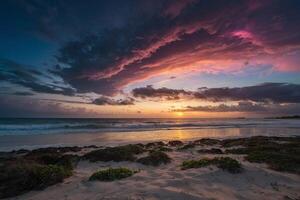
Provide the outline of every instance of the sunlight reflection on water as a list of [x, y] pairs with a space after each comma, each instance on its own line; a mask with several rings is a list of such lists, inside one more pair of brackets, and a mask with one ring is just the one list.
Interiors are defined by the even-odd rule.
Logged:
[[300, 136], [300, 128], [256, 128], [225, 128], [193, 129], [163, 130], [150, 131], [128, 132], [110, 132], [88, 133], [61, 134], [45, 135], [31, 135], [9, 136], [0, 136], [0, 150], [7, 150], [25, 148], [29, 149], [48, 146], [67, 146], [80, 145], [80, 146], [93, 144], [98, 145], [114, 145], [128, 143], [133, 143], [154, 141], [183, 140], [193, 140], [201, 138], [217, 138], [240, 137], [248, 137], [257, 135], [276, 136]]

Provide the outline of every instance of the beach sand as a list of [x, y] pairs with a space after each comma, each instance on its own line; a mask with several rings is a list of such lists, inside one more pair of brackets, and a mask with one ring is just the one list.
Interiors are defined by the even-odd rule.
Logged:
[[[166, 153], [172, 158], [172, 163], [161, 165], [157, 167], [147, 166], [134, 162], [96, 162], [80, 161], [74, 171], [73, 176], [64, 180], [64, 182], [49, 187], [41, 191], [32, 191], [27, 193], [10, 199], [13, 200], [76, 200], [125, 199], [145, 199], [149, 200], [164, 199], [186, 200], [193, 199], [217, 199], [221, 200], [226, 199], [250, 199], [248, 200], [268, 199], [293, 200], [300, 199], [300, 176], [295, 174], [285, 173], [271, 170], [264, 164], [250, 163], [244, 160], [243, 156], [239, 155], [225, 155], [240, 160], [243, 168], [243, 172], [237, 174], [233, 174], [213, 166], [195, 169], [181, 170], [180, 166], [183, 160], [198, 159], [206, 157], [215, 157], [221, 155], [205, 154], [200, 154], [196, 151], [205, 147], [199, 146], [193, 149], [169, 152]], [[132, 176], [124, 179], [110, 182], [92, 181], [87, 181], [91, 174], [100, 169], [105, 169], [109, 167], [127, 167], [131, 169], [140, 169], [140, 171]]]

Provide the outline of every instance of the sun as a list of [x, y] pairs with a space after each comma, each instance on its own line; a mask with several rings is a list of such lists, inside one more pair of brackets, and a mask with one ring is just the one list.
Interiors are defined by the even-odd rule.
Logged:
[[185, 114], [182, 112], [176, 112], [176, 114], [175, 112], [176, 116], [181, 117]]

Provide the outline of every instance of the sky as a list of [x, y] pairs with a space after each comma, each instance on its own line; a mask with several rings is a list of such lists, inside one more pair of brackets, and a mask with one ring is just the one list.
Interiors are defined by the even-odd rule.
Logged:
[[103, 118], [194, 117], [200, 118], [233, 117], [268, 117], [300, 114], [300, 0], [151, 0], [147, 1], [135, 0], [3, 0], [0, 5], [0, 117], [99, 117]]

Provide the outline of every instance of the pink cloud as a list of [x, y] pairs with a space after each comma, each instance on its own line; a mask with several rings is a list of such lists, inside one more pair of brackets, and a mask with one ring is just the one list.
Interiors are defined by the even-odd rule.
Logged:
[[236, 30], [238, 31], [233, 31], [232, 34], [234, 37], [238, 37], [239, 38], [250, 42], [255, 45], [259, 46], [263, 46], [263, 45], [259, 38], [252, 33], [252, 32], [245, 30]]

